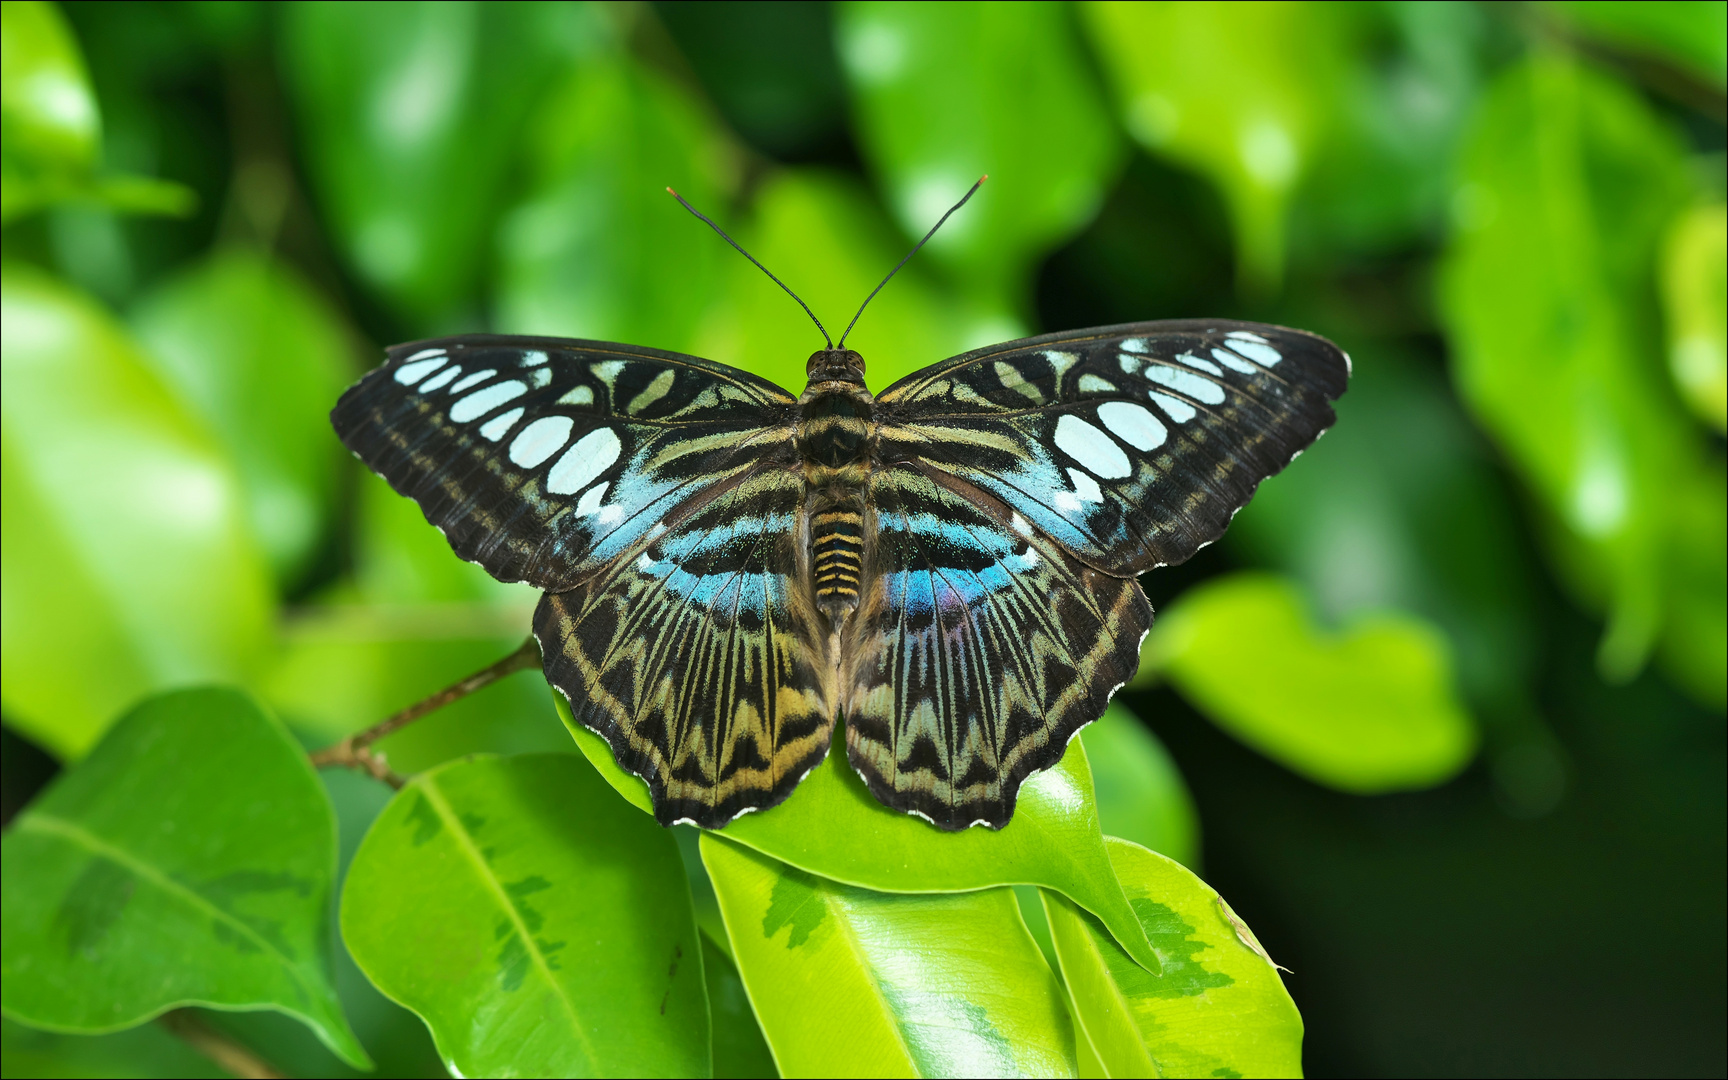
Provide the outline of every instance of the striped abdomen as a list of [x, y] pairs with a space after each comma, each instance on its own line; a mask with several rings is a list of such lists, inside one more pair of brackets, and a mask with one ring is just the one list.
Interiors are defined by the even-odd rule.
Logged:
[[811, 523], [813, 577], [818, 608], [833, 619], [855, 609], [859, 601], [863, 550], [863, 517], [859, 506], [851, 504], [826, 507], [816, 512]]

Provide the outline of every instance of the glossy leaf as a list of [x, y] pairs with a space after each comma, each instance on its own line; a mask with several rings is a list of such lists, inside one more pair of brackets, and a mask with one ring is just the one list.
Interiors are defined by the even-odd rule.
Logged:
[[1153, 976], [1129, 960], [1091, 917], [1060, 896], [1044, 895], [1057, 955], [1084, 1038], [1107, 1076], [1215, 1077], [1220, 1076], [1301, 1077], [1302, 1021], [1274, 966], [1247, 928], [1211, 888], [1177, 863], [1114, 836], [1106, 841], [1115, 869], [1163, 963], [1163, 973]]
[[1235, 225], [1239, 280], [1252, 289], [1267, 290], [1280, 282], [1285, 257], [1286, 209], [1299, 181], [1311, 167], [1324, 135], [1333, 91], [1330, 84], [1346, 67], [1335, 20], [1325, 8], [1307, 5], [1262, 3], [1150, 3], [1098, 2], [1082, 8], [1094, 47], [1113, 81], [1119, 110], [1130, 133], [1149, 150], [1208, 175], [1224, 192]]
[[1721, 2], [1691, 2], [1680, 0], [1581, 2], [1577, 0], [1543, 3], [1544, 13], [1588, 37], [1614, 45], [1617, 50], [1641, 60], [1656, 59], [1670, 63], [1720, 88], [1728, 81], [1728, 10]]
[[132, 322], [156, 371], [179, 399], [218, 437], [244, 481], [249, 520], [283, 586], [291, 588], [305, 573], [334, 517], [341, 448], [330, 432], [329, 408], [355, 375], [354, 348], [347, 330], [329, 304], [289, 267], [251, 250], [222, 251], [159, 288], [134, 311]]
[[304, 5], [282, 9], [285, 77], [295, 105], [314, 189], [341, 248], [363, 280], [417, 326], [443, 328], [473, 309], [514, 147], [533, 102], [565, 63], [594, 49], [604, 34], [596, 9], [580, 4], [487, 4], [457, 2], [372, 5]]
[[16, 167], [80, 173], [94, 168], [100, 152], [101, 122], [95, 98], [78, 44], [55, 4], [38, 0], [6, 4], [0, 17], [0, 114], [3, 118], [3, 145], [9, 187]]
[[1241, 571], [1191, 588], [1161, 614], [1144, 644], [1142, 672], [1162, 673], [1193, 703], [1233, 736], [1308, 778], [1349, 792], [1365, 794], [1433, 786], [1455, 775], [1470, 760], [1476, 745], [1475, 727], [1456, 699], [1449, 651], [1443, 638], [1428, 625], [1411, 617], [1389, 614], [1363, 616], [1336, 634], [1315, 627], [1298, 590], [1283, 578]]
[[738, 259], [711, 231], [677, 205], [664, 189], [671, 186], [704, 213], [723, 216], [734, 150], [700, 107], [675, 85], [623, 57], [595, 60], [577, 67], [541, 106], [530, 130], [533, 179], [527, 198], [510, 212], [500, 230], [502, 277], [497, 323], [503, 330], [619, 341], [691, 352], [699, 323], [717, 296], [722, 260]]
[[344, 939], [358, 964], [385, 994], [421, 1015], [431, 1030], [445, 1063], [455, 1075], [708, 1075], [711, 1068], [708, 1012], [701, 955], [682, 867], [671, 835], [622, 805], [577, 756], [533, 753], [505, 759], [481, 755], [416, 776], [380, 815], [356, 854], [343, 889], [341, 922]]
[[0, 287], [0, 408], [3, 412], [3, 511], [4, 706], [8, 722], [63, 758], [81, 757], [126, 705], [151, 690], [212, 679], [240, 681], [257, 669], [270, 643], [270, 587], [266, 567], [244, 519], [244, 500], [235, 474], [216, 443], [161, 384], [130, 337], [95, 303], [36, 271], [9, 266]]
[[1199, 863], [1199, 821], [1182, 776], [1162, 744], [1145, 724], [1123, 705], [1112, 703], [1100, 719], [1082, 729], [1081, 736], [1090, 766], [1101, 828], [1105, 834], [1129, 839], [1192, 868]]
[[1669, 230], [1663, 254], [1661, 279], [1667, 334], [1670, 371], [1686, 405], [1720, 433], [1728, 430], [1728, 268], [1728, 206], [1720, 203], [1693, 208], [1681, 215]]
[[[1110, 870], [1103, 846], [1084, 747], [1076, 740], [1055, 768], [1031, 776], [1023, 785], [1013, 820], [998, 832], [980, 827], [947, 834], [916, 818], [881, 805], [846, 762], [843, 748], [831, 752], [779, 807], [739, 818], [716, 833], [792, 866], [837, 882], [890, 893], [951, 893], [1015, 884], [1035, 884], [1061, 892], [1101, 918], [1137, 958], [1150, 966], [1156, 963]], [[561, 716], [580, 748], [612, 786], [640, 810], [652, 811], [645, 783], [617, 766], [604, 739], [575, 723], [561, 695], [553, 695]]]
[[992, 177], [971, 203], [944, 226], [925, 251], [948, 266], [967, 289], [992, 298], [1011, 318], [1027, 306], [1032, 263], [1091, 221], [1121, 157], [1121, 140], [1082, 49], [1069, 10], [1055, 3], [987, 4], [930, 4], [903, 2], [853, 2], [837, 10], [836, 40], [850, 83], [862, 147], [906, 236], [920, 238], [983, 173]]
[[331, 983], [330, 901], [336, 870], [335, 821], [327, 798], [300, 748], [283, 727], [240, 691], [199, 688], [153, 697], [123, 718], [84, 762], [60, 778], [18, 818], [4, 838], [3, 971], [0, 987], [6, 1016], [44, 1029], [98, 1033], [130, 1027], [178, 1006], [193, 1004], [231, 1010], [274, 1009], [304, 1022], [336, 1053], [359, 1068], [370, 1064], [343, 1016]]
[[[804, 299], [836, 340], [862, 301], [905, 254], [909, 245], [864, 188], [851, 179], [825, 171], [806, 169], [785, 171], [765, 181], [757, 193], [751, 220], [740, 231], [742, 244]], [[866, 358], [868, 386], [880, 390], [902, 376], [972, 347], [1010, 339], [1024, 333], [1019, 324], [970, 309], [914, 258], [871, 303], [846, 344]], [[805, 365], [810, 354], [823, 346], [823, 339], [795, 303], [755, 267], [736, 255], [721, 264], [729, 268], [723, 300], [704, 327], [699, 354], [749, 370], [797, 393], [806, 383]]]
[[738, 967], [783, 1076], [974, 1076], [1075, 1075], [1074, 1035], [1060, 986], [1027, 932], [1010, 890], [994, 889], [960, 895], [886, 895], [839, 884], [805, 873], [709, 833], [702, 837], [702, 855], [714, 881]]
[[1599, 659], [1604, 674], [1622, 680], [1638, 672], [1661, 626], [1666, 518], [1676, 478], [1691, 466], [1690, 426], [1661, 381], [1659, 329], [1653, 320], [1656, 259], [1661, 235], [1686, 194], [1685, 163], [1676, 137], [1643, 102], [1618, 84], [1560, 57], [1545, 56], [1522, 63], [1500, 77], [1482, 108], [1463, 153], [1455, 208], [1458, 226], [1442, 271], [1441, 306], [1453, 347], [1453, 372], [1462, 397], [1588, 562], [1575, 576], [1582, 592], [1600, 594], [1610, 613]]

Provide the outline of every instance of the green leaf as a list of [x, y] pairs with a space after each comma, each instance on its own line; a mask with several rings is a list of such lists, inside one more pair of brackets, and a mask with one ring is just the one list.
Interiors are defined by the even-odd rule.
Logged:
[[1728, 268], [1728, 206], [1719, 204], [1695, 207], [1682, 214], [1669, 229], [1662, 258], [1661, 277], [1670, 370], [1686, 404], [1720, 433], [1728, 430]]
[[1717, 0], [1640, 0], [1631, 3], [1624, 0], [1565, 0], [1543, 4], [1544, 12], [1588, 36], [1611, 44], [1634, 57], [1664, 60], [1721, 88], [1728, 79], [1728, 6]]
[[346, 456], [330, 428], [329, 411], [353, 376], [353, 340], [334, 310], [295, 271], [265, 255], [241, 248], [217, 252], [153, 292], [133, 313], [132, 322], [160, 378], [216, 435], [240, 470], [252, 529], [264, 546], [280, 584], [289, 589], [302, 578], [326, 537], [334, 517], [339, 466]]
[[1065, 7], [1054, 3], [994, 4], [854, 3], [839, 6], [836, 23], [837, 45], [849, 78], [863, 149], [906, 236], [921, 237], [983, 173], [993, 177], [966, 208], [947, 223], [925, 249], [972, 292], [988, 297], [1012, 320], [1030, 311], [1033, 263], [1094, 218], [1122, 155], [1121, 141]]
[[711, 833], [702, 836], [702, 855], [715, 884], [740, 972], [782, 1075], [929, 1076], [1075, 1075], [1074, 1035], [1060, 986], [1025, 928], [1011, 890], [995, 889], [955, 896], [887, 895], [841, 885], [791, 868]]
[[331, 981], [330, 903], [336, 869], [336, 827], [329, 801], [300, 748], [283, 727], [240, 691], [215, 688], [174, 692], [151, 699], [124, 717], [83, 763], [60, 778], [18, 818], [3, 840], [1, 1000], [7, 1017], [57, 1031], [98, 1033], [125, 1029], [184, 1004], [231, 1010], [274, 1009], [306, 1023], [330, 1049], [358, 1068], [371, 1065], [341, 1012]]
[[757, 1078], [778, 1076], [773, 1056], [755, 1016], [749, 997], [736, 967], [725, 951], [704, 933], [700, 934], [707, 990], [713, 1029], [713, 1075], [717, 1078]]
[[1330, 84], [1347, 66], [1335, 16], [1323, 6], [1296, 4], [1159, 3], [1099, 2], [1082, 8], [1093, 44], [1114, 84], [1120, 112], [1130, 133], [1148, 149], [1209, 176], [1223, 191], [1235, 224], [1239, 280], [1252, 290], [1267, 291], [1279, 285], [1285, 260], [1286, 208], [1297, 185], [1313, 164], [1324, 136], [1335, 91]]
[[539, 591], [524, 583], [507, 584], [497, 580], [478, 565], [458, 558], [440, 530], [431, 524], [415, 500], [396, 493], [381, 476], [360, 469], [354, 534], [354, 592], [357, 598], [373, 605], [396, 606], [457, 603], [495, 609], [510, 608], [522, 612], [517, 624], [528, 628]]
[[1057, 953], [1081, 1030], [1107, 1076], [1300, 1077], [1303, 1022], [1273, 965], [1251, 933], [1214, 890], [1177, 863], [1114, 836], [1106, 841], [1115, 869], [1164, 965], [1161, 975], [1150, 974], [1131, 961], [1091, 917], [1061, 897], [1045, 893], [1045, 904]]
[[303, 5], [282, 9], [285, 78], [304, 138], [310, 175], [328, 226], [362, 279], [417, 326], [444, 328], [471, 321], [513, 152], [533, 102], [563, 65], [595, 49], [606, 36], [595, 7], [579, 4], [486, 4], [458, 2], [373, 5]]
[[204, 680], [242, 681], [258, 668], [270, 645], [271, 590], [264, 562], [245, 523], [243, 498], [233, 471], [212, 439], [163, 387], [130, 337], [92, 301], [34, 270], [11, 265], [0, 279], [0, 409], [3, 413], [0, 549], [5, 587], [0, 593], [7, 639], [3, 662], [4, 706], [8, 723], [63, 758], [82, 756], [124, 707], [149, 691]]
[[503, 274], [497, 321], [508, 331], [622, 341], [682, 351], [693, 350], [698, 326], [720, 288], [720, 260], [738, 258], [716, 236], [677, 205], [665, 190], [670, 185], [704, 213], [723, 216], [735, 150], [697, 104], [670, 82], [624, 57], [592, 60], [573, 71], [542, 105], [529, 133], [533, 180], [525, 200], [510, 212], [499, 231]]
[[[1026, 779], [1011, 823], [997, 831], [977, 827], [945, 834], [921, 820], [881, 805], [846, 762], [843, 742], [837, 745], [780, 806], [736, 819], [718, 834], [793, 866], [836, 882], [893, 894], [962, 892], [1012, 884], [1035, 884], [1061, 892], [1101, 918], [1143, 964], [1157, 963], [1110, 870], [1097, 819], [1090, 771], [1082, 744], [1073, 741], [1057, 766]], [[652, 806], [645, 783], [616, 764], [604, 739], [575, 722], [562, 695], [554, 694], [555, 704], [584, 755], [626, 800], [648, 813]]]
[[82, 174], [94, 168], [100, 152], [101, 124], [95, 96], [76, 40], [56, 5], [40, 0], [8, 1], [0, 11], [0, 114], [4, 124], [0, 147], [9, 161], [30, 167]]
[[131, 213], [186, 215], [197, 205], [195, 192], [181, 184], [140, 176], [96, 173], [101, 154], [102, 128], [97, 102], [77, 41], [56, 6], [39, 0], [8, 1], [0, 11], [0, 177], [0, 221], [10, 222], [26, 213], [59, 203], [87, 203]]
[[404, 788], [374, 823], [350, 866], [341, 901], [342, 937], [358, 964], [383, 992], [424, 1018], [447, 1066], [457, 1075], [709, 1075], [709, 1023], [701, 954], [682, 866], [671, 834], [620, 804], [577, 756], [534, 753], [510, 758], [475, 757], [422, 774]]
[[1319, 783], [1362, 794], [1429, 787], [1449, 779], [1468, 763], [1477, 744], [1474, 725], [1455, 699], [1449, 650], [1443, 638], [1424, 621], [1393, 613], [1360, 617], [1339, 634], [1315, 627], [1295, 586], [1271, 574], [1239, 572], [1191, 588], [1161, 614], [1143, 649], [1142, 671], [1163, 673], [1192, 702], [1232, 735], [1287, 767]]
[[1104, 834], [1126, 838], [1187, 866], [1197, 866], [1199, 842], [1197, 815], [1178, 768], [1151, 730], [1122, 704], [1111, 704], [1100, 719], [1082, 729], [1081, 736], [1091, 770], [1100, 823]]
[[1440, 306], [1453, 348], [1453, 373], [1462, 397], [1584, 558], [1573, 575], [1579, 592], [1609, 608], [1598, 664], [1606, 678], [1628, 679], [1640, 669], [1663, 621], [1664, 554], [1674, 483], [1697, 451], [1696, 436], [1661, 375], [1654, 274], [1662, 234], [1689, 192], [1686, 162], [1675, 133], [1625, 87], [1559, 56], [1542, 55], [1509, 69], [1491, 89], [1462, 152], [1455, 203], [1456, 229], [1441, 269]]
[[185, 1080], [192, 1078], [220, 1080], [230, 1075], [162, 1026], [150, 1024], [103, 1036], [69, 1035], [38, 1030], [0, 1019], [0, 1059], [5, 1077], [134, 1077]]
[[[906, 253], [907, 243], [862, 185], [848, 177], [821, 170], [805, 169], [780, 172], [763, 183], [739, 241], [802, 297], [836, 340], [860, 304]], [[871, 303], [846, 345], [866, 357], [869, 384], [879, 390], [902, 376], [970, 348], [1020, 336], [1024, 328], [995, 314], [973, 311], [934, 280], [927, 268], [914, 258]], [[735, 255], [721, 265], [729, 267], [725, 291], [704, 327], [699, 353], [757, 374], [795, 392], [806, 383], [805, 363], [823, 340], [797, 305], [757, 268]]]

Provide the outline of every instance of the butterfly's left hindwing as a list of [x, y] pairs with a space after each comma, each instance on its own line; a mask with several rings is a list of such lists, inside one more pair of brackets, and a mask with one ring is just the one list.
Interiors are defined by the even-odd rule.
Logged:
[[726, 366], [688, 356], [603, 342], [475, 335], [393, 347], [388, 362], [345, 392], [331, 416], [341, 440], [399, 492], [415, 499], [461, 557], [482, 565], [496, 577], [557, 591], [579, 583], [658, 526], [669, 524], [687, 501], [790, 446], [793, 399], [773, 384]]

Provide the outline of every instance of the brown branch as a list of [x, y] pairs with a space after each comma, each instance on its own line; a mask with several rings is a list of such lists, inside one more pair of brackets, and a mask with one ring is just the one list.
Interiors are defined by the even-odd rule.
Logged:
[[227, 1072], [249, 1080], [278, 1080], [286, 1075], [270, 1065], [252, 1050], [225, 1033], [218, 1031], [191, 1009], [181, 1008], [159, 1016], [159, 1022], [172, 1033]]
[[400, 711], [373, 727], [345, 738], [336, 744], [314, 752], [310, 756], [313, 765], [319, 768], [337, 766], [360, 770], [398, 789], [404, 785], [404, 779], [390, 770], [383, 754], [370, 748], [372, 744], [428, 714], [471, 694], [511, 674], [540, 666], [541, 656], [536, 639], [531, 636], [515, 652], [458, 682]]

